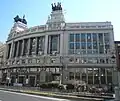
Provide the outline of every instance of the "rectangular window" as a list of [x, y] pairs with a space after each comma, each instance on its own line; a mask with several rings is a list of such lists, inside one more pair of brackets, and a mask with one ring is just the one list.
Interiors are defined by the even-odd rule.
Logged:
[[90, 42], [88, 43], [87, 44], [87, 49], [92, 49], [92, 43]]
[[74, 34], [70, 34], [70, 42], [74, 42]]
[[55, 51], [57, 51], [58, 41], [58, 35], [55, 35], [51, 36], [50, 48], [50, 52]]
[[80, 49], [80, 43], [75, 43], [75, 49]]
[[109, 33], [104, 33], [104, 40], [109, 41]]
[[92, 68], [88, 68], [88, 84], [93, 84], [93, 69]]
[[69, 45], [70, 49], [74, 49], [74, 43], [70, 43], [70, 45], [69, 43], [70, 47]]
[[80, 42], [80, 34], [75, 34], [75, 38], [76, 42]]
[[38, 40], [38, 45], [37, 49], [38, 47], [38, 52], [41, 51], [45, 50], [44, 49], [44, 40], [45, 42], [44, 38], [46, 37], [39, 37]]
[[86, 49], [86, 43], [81, 43], [81, 49]]
[[91, 33], [87, 33], [87, 42], [91, 42]]
[[85, 42], [86, 40], [86, 36], [85, 38], [86, 34], [85, 33], [81, 33], [81, 42]]
[[94, 68], [94, 84], [99, 84], [100, 80], [99, 82], [99, 69], [98, 68]]
[[106, 52], [110, 47], [110, 42], [109, 33], [104, 33], [104, 36], [105, 46]]
[[94, 42], [95, 41], [96, 43], [97, 39], [97, 33], [92, 33], [93, 41]]
[[18, 56], [21, 56], [22, 52], [23, 41], [21, 40], [20, 39], [19, 44]]
[[74, 78], [74, 73], [73, 72], [69, 72], [69, 80], [75, 79]]
[[24, 55], [26, 55], [28, 51], [28, 39], [25, 39], [24, 50]]
[[99, 48], [99, 53], [102, 54], [104, 53], [104, 48], [105, 47], [101, 46]]
[[76, 80], [80, 80], [80, 73], [78, 72], [76, 73], [75, 74], [75, 78]]
[[16, 55], [18, 42], [16, 42], [14, 43], [15, 47], [14, 45], [14, 50], [13, 57], [17, 56]]
[[98, 35], [99, 39], [99, 43], [102, 43], [103, 45], [103, 33], [99, 33]]
[[57, 43], [52, 43], [51, 47], [51, 51], [57, 51]]
[[98, 47], [97, 46], [97, 42], [93, 42], [93, 49], [97, 49]]

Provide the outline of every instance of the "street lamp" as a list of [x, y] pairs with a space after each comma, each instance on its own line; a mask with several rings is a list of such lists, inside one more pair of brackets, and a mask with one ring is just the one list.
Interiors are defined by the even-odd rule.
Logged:
[[60, 79], [60, 84], [63, 83], [63, 70], [65, 67], [65, 61], [63, 56], [60, 56], [60, 63], [62, 64], [61, 68]]
[[63, 58], [64, 57], [60, 56], [60, 63], [62, 64], [60, 74], [60, 86], [62, 84], [62, 80], [63, 72], [63, 66], [64, 66], [63, 62]]
[[7, 77], [7, 81], [8, 83], [7, 82], [8, 86], [9, 88], [9, 84], [11, 83], [11, 81], [9, 77]]

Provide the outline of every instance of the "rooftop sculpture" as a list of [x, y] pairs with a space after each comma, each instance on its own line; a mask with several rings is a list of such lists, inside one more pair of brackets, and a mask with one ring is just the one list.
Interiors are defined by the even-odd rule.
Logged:
[[52, 5], [52, 11], [62, 10], [62, 7], [60, 2], [58, 2], [56, 6], [56, 3], [50, 5]]
[[25, 18], [25, 14], [23, 17], [24, 18], [21, 18], [17, 15], [14, 19], [15, 22], [19, 22], [18, 21], [23, 23], [26, 24], [27, 24], [27, 22]]

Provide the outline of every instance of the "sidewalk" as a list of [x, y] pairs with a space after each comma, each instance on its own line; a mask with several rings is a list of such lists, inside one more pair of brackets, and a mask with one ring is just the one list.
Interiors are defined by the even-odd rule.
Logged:
[[10, 87], [6, 86], [7, 87], [3, 86], [0, 86], [0, 90], [5, 90], [10, 91], [23, 93], [32, 94], [44, 96], [55, 97], [59, 98], [72, 99], [77, 99], [78, 101], [78, 99], [86, 101], [103, 101], [105, 99], [112, 99], [112, 97], [106, 96], [100, 96], [88, 93], [82, 93], [84, 92], [78, 93], [73, 92], [75, 93], [66, 93], [55, 91], [57, 92], [53, 91], [40, 91], [40, 89], [33, 87], [18, 87], [8, 86]]

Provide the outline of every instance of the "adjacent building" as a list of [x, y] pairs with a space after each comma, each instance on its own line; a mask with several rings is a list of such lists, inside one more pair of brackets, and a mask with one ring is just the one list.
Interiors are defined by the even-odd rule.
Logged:
[[119, 83], [120, 79], [119, 81], [120, 77], [119, 79], [120, 66], [120, 41], [116, 41], [113, 43], [115, 43], [116, 57], [116, 61], [117, 67], [114, 71], [114, 76], [113, 74], [114, 78], [114, 84], [115, 86], [119, 86]]
[[116, 55], [116, 59], [117, 61], [116, 60], [117, 66], [118, 71], [120, 71], [120, 41], [115, 41], [115, 45]]
[[[52, 5], [52, 11], [45, 25], [42, 25], [29, 28], [27, 27], [27, 23], [24, 17], [22, 19], [17, 16], [14, 18], [15, 22], [9, 34], [7, 41], [6, 40], [7, 48], [6, 65], [3, 70], [3, 81], [5, 81], [8, 76], [11, 80], [11, 83], [21, 83], [25, 85], [27, 84], [31, 86], [34, 86], [41, 83], [56, 81], [57, 82], [66, 84], [67, 83], [75, 83], [76, 81], [80, 83], [84, 83], [87, 85], [92, 85], [99, 86], [97, 85], [106, 86], [110, 84], [113, 85], [113, 73], [116, 66], [116, 59], [112, 57], [116, 56], [115, 55], [114, 38], [113, 25], [109, 22], [84, 22], [70, 23], [65, 21], [63, 12], [60, 2], [55, 6]], [[7, 71], [7, 75], [5, 74]]]
[[0, 83], [2, 79], [2, 68], [4, 68], [5, 64], [5, 60], [6, 62], [5, 57], [5, 51], [6, 45], [1, 42], [0, 43]]

